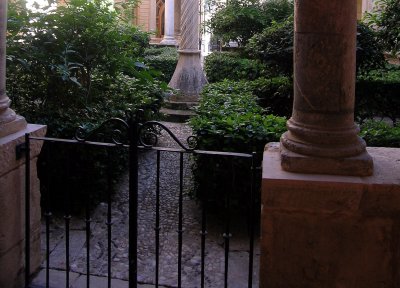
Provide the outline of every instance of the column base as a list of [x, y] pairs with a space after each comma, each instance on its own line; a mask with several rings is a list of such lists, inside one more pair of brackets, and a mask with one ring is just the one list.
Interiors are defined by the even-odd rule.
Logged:
[[173, 37], [166, 36], [168, 37], [164, 37], [162, 41], [161, 39], [160, 45], [175, 46], [177, 45], [177, 42], [175, 38]]
[[169, 87], [179, 90], [177, 100], [182, 101], [196, 101], [199, 99], [199, 95], [204, 85], [208, 83], [203, 70], [201, 66], [200, 55], [200, 50], [179, 50], [179, 59], [174, 73], [169, 83]]
[[281, 157], [281, 165], [283, 170], [291, 172], [300, 173], [323, 174], [355, 176], [369, 176], [373, 174], [373, 161], [371, 156], [366, 151], [356, 156], [341, 158], [329, 158], [312, 156], [299, 154], [288, 150], [282, 145], [280, 145]]
[[17, 132], [26, 128], [27, 127], [27, 123], [24, 117], [17, 115], [15, 120], [11, 121], [12, 122], [2, 123], [0, 126], [0, 138]]

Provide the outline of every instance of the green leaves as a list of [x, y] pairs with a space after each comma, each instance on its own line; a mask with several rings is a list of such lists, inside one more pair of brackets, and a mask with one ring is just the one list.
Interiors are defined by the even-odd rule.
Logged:
[[383, 47], [395, 57], [400, 58], [400, 0], [376, 0], [375, 3], [375, 8], [371, 13], [367, 13], [364, 20], [371, 28], [375, 29], [379, 40]]
[[[31, 121], [48, 125], [50, 135], [62, 137], [72, 137], [74, 128], [85, 123], [95, 124], [109, 117], [124, 117], [125, 110], [142, 108], [157, 112], [161, 105], [163, 84], [154, 79], [155, 72], [143, 63], [143, 53], [148, 44], [148, 34], [122, 21], [123, 17], [118, 13], [129, 13], [120, 7], [119, 12], [113, 10], [109, 1], [103, 0], [70, 0], [54, 9], [36, 12], [24, 9], [24, 1], [9, 1], [9, 22], [7, 44], [7, 81], [7, 90], [16, 110]], [[129, 1], [130, 6], [134, 1]]]
[[282, 117], [278, 117], [271, 115], [265, 115], [265, 110], [258, 105], [256, 97], [250, 92], [251, 88], [245, 86], [244, 82], [240, 83], [244, 85], [235, 85], [234, 82], [224, 81], [219, 83], [207, 85], [203, 90], [198, 108], [196, 108], [197, 116], [190, 120], [190, 124], [199, 138], [201, 147], [205, 149], [232, 151], [252, 152], [255, 148], [258, 152], [268, 142], [273, 141], [277, 141], [282, 133], [286, 130], [285, 125], [286, 119]]

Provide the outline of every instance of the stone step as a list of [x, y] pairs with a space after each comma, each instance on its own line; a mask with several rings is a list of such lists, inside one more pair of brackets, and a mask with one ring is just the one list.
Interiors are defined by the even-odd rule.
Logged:
[[181, 123], [186, 122], [188, 119], [196, 114], [194, 111], [190, 110], [179, 110], [167, 108], [162, 108], [160, 111], [162, 115], [163, 113], [163, 119], [164, 121]]
[[198, 105], [198, 102], [177, 101], [169, 100], [165, 100], [164, 103], [163, 107], [166, 108], [176, 110], [189, 110]]

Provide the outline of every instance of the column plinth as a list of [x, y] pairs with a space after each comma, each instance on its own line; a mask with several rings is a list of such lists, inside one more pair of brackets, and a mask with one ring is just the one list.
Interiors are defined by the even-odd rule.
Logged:
[[373, 170], [372, 159], [366, 151], [366, 144], [358, 135], [359, 130], [354, 121], [355, 67], [356, 43], [356, 1], [339, 0], [324, 2], [316, 0], [296, 0], [295, 5], [294, 89], [294, 100], [292, 117], [287, 123], [288, 132], [281, 136], [281, 167], [287, 171], [295, 172], [366, 176], [372, 174]]

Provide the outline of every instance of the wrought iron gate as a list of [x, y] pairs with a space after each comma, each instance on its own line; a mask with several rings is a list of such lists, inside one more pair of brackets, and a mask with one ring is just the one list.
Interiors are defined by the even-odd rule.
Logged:
[[[154, 229], [155, 255], [154, 285], [159, 288], [160, 282], [159, 276], [160, 266], [160, 213], [160, 172], [161, 152], [177, 153], [179, 161], [179, 183], [177, 237], [177, 287], [182, 287], [182, 271], [183, 223], [183, 181], [183, 167], [184, 155], [192, 155], [196, 157], [221, 157], [231, 159], [237, 158], [245, 160], [249, 173], [250, 183], [247, 197], [248, 201], [248, 250], [247, 287], [254, 287], [254, 251], [258, 205], [254, 186], [256, 169], [255, 164], [255, 153], [251, 154], [197, 150], [197, 139], [192, 136], [187, 139], [187, 143], [183, 143], [162, 123], [154, 121], [142, 122], [139, 117], [130, 115], [126, 120], [114, 118], [105, 122], [95, 130], [88, 132], [82, 128], [78, 129], [73, 140], [43, 137], [36, 137], [26, 134], [24, 142], [17, 151], [25, 153], [26, 162], [25, 225], [26, 240], [31, 238], [30, 219], [30, 148], [33, 142], [42, 141], [50, 146], [44, 153], [50, 154], [51, 149], [58, 151], [63, 147], [51, 148], [51, 144], [88, 149], [92, 147], [99, 147], [106, 150], [111, 149], [124, 149], [128, 151], [129, 175], [129, 254], [128, 260], [129, 268], [129, 288], [137, 287], [138, 283], [138, 222], [138, 211], [139, 179], [138, 174], [139, 152], [144, 151], [155, 151], [156, 156], [155, 211], [155, 225]], [[206, 269], [208, 197], [207, 193], [202, 193], [201, 198], [201, 230], [199, 234], [200, 252], [199, 250], [200, 287], [208, 287], [205, 279], [207, 273]], [[230, 221], [232, 214], [231, 201], [229, 193], [225, 195], [223, 212], [225, 221], [222, 233], [224, 251], [224, 273], [223, 286], [228, 287], [230, 244], [232, 234]], [[50, 287], [50, 227], [52, 216], [49, 197], [51, 191], [47, 191], [46, 195], [42, 197], [42, 208], [45, 226], [45, 250], [44, 255], [45, 287]], [[70, 287], [70, 233], [71, 209], [70, 196], [67, 192], [63, 199], [63, 218], [65, 230], [65, 287]], [[112, 287], [111, 276], [112, 220], [111, 209], [112, 200], [110, 190], [107, 194], [106, 232], [107, 236], [107, 287]], [[91, 215], [91, 208], [86, 204], [84, 219], [86, 238], [86, 287], [91, 287]], [[157, 146], [158, 135], [162, 131], [168, 134], [180, 148], [167, 148]], [[30, 265], [30, 241], [26, 241], [25, 258], [25, 273], [26, 287], [30, 287], [31, 276]], [[112, 173], [107, 173], [106, 179], [107, 186], [112, 186]], [[52, 159], [47, 159], [48, 166]]]

